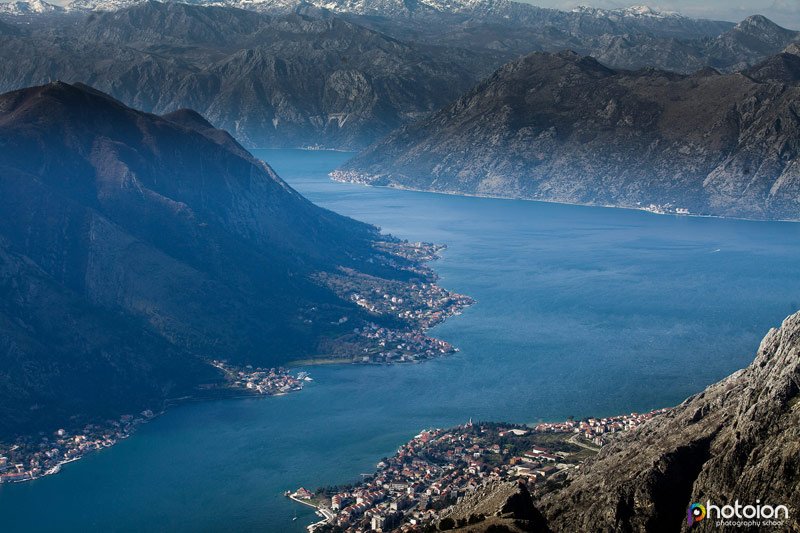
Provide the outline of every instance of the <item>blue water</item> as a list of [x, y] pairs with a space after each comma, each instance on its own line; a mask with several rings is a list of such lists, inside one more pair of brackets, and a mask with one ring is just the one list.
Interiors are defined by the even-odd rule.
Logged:
[[280, 497], [284, 489], [351, 481], [423, 427], [453, 425], [471, 418], [528, 422], [628, 412], [672, 405], [751, 361], [761, 336], [800, 305], [800, 225], [662, 216], [635, 211], [438, 195], [331, 183], [325, 174], [348, 157], [343, 153], [287, 151], [259, 151], [287, 181], [317, 204], [378, 225], [397, 236], [446, 243], [449, 248], [435, 266], [445, 287], [476, 297], [477, 304], [432, 332], [462, 348], [458, 355], [420, 365], [381, 367], [321, 367], [309, 369], [316, 381], [302, 393], [276, 398], [233, 400], [186, 405], [173, 409], [115, 447], [66, 466], [61, 474], [26, 484], [0, 486], [0, 529], [15, 531], [220, 531], [300, 531], [315, 518], [311, 512]]

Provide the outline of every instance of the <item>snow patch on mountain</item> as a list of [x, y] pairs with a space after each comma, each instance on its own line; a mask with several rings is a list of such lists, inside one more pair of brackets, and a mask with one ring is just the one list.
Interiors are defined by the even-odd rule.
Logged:
[[0, 14], [16, 16], [25, 16], [63, 12], [66, 10], [63, 8], [46, 2], [42, 0], [22, 0], [6, 3], [0, 3]]

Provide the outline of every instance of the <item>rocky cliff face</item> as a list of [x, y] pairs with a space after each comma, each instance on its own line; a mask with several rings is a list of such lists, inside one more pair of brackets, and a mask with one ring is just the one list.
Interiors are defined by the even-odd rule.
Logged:
[[688, 209], [691, 213], [756, 218], [800, 219], [800, 169], [798, 165], [800, 122], [797, 106], [800, 90], [795, 84], [776, 83], [765, 73], [762, 80], [743, 74], [722, 75], [710, 69], [688, 76], [647, 69], [633, 72], [612, 70], [591, 59], [571, 53], [535, 54], [509, 63], [458, 101], [430, 117], [396, 131], [347, 163], [336, 175], [338, 179], [435, 191], [629, 207], [661, 206], [664, 210]]
[[267, 165], [255, 159], [224, 132], [215, 129], [196, 113], [185, 110], [163, 117], [138, 112], [89, 87], [59, 82], [0, 95], [0, 324], [0, 437], [77, 416], [88, 417], [144, 405], [188, 393], [202, 380], [217, 378], [201, 360], [220, 356], [234, 363], [273, 366], [302, 355], [321, 353], [321, 348], [368, 318], [355, 304], [343, 300], [316, 281], [321, 272], [338, 272], [341, 267], [401, 283], [409, 277], [402, 260], [373, 248], [377, 229], [314, 206], [289, 187]]
[[[455, 517], [467, 517], [479, 512], [494, 521], [463, 528], [472, 531], [542, 531], [565, 532], [586, 531], [649, 532], [710, 531], [798, 531], [800, 527], [800, 312], [787, 318], [779, 329], [772, 329], [763, 340], [753, 363], [633, 431], [622, 434], [569, 476], [564, 487], [555, 489], [533, 503], [521, 497], [508, 484], [492, 487], [476, 502], [466, 501], [448, 514]], [[749, 526], [718, 526], [712, 515], [690, 527], [687, 518], [689, 504], [735, 505], [735, 500], [744, 505], [787, 505], [790, 517], [776, 528]], [[517, 503], [516, 516], [529, 516], [529, 520], [521, 522], [503, 514], [501, 510], [511, 503]]]
[[[762, 342], [755, 360], [750, 366], [688, 399], [666, 415], [658, 417], [638, 430], [625, 435], [608, 447], [571, 478], [567, 487], [546, 497], [539, 505], [554, 531], [587, 531], [606, 530], [629, 531], [687, 531], [687, 510], [690, 503], [710, 501], [717, 505], [733, 504], [737, 498], [742, 505], [760, 503], [774, 505], [785, 504], [791, 509], [790, 518], [781, 530], [796, 531], [800, 526], [800, 368], [800, 313], [785, 319], [780, 329], [771, 330]], [[742, 530], [723, 527], [722, 531]], [[717, 530], [712, 523], [706, 530]]]

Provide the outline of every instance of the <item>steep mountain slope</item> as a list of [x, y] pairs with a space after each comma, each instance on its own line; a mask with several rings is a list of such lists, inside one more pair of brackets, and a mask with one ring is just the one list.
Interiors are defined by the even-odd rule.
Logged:
[[[689, 503], [710, 501], [718, 506], [733, 504], [736, 498], [743, 504], [787, 505], [794, 510], [782, 531], [796, 531], [800, 526], [797, 511], [800, 499], [800, 404], [800, 313], [785, 319], [780, 329], [770, 331], [762, 342], [755, 360], [750, 366], [688, 399], [684, 403], [610, 445], [576, 474], [566, 488], [548, 496], [539, 505], [555, 531], [626, 530], [678, 531], [688, 529], [686, 517]], [[729, 526], [721, 531], [742, 530]]]
[[687, 209], [693, 213], [760, 218], [800, 219], [800, 116], [797, 109], [800, 87], [759, 81], [742, 74], [722, 75], [710, 69], [686, 76], [651, 70], [631, 72], [610, 70], [594, 60], [570, 53], [530, 55], [507, 65], [455, 103], [428, 118], [402, 128], [349, 161], [336, 174], [337, 179], [436, 191], [630, 207], [657, 205], [659, 210]]
[[791, 44], [786, 50], [759, 63], [743, 71], [748, 76], [762, 82], [781, 83], [791, 85], [800, 83], [800, 44]]
[[[42, 429], [66, 426], [73, 416], [82, 415], [104, 419], [154, 406], [161, 398], [190, 395], [197, 382], [218, 380], [211, 367], [204, 365], [187, 351], [169, 343], [152, 332], [143, 321], [93, 306], [73, 291], [66, 288], [26, 257], [16, 252], [5, 238], [0, 243], [0, 389], [0, 439]], [[3, 181], [8, 179], [7, 169], [2, 169]]]
[[289, 15], [277, 18], [232, 8], [196, 6], [149, 1], [125, 10], [93, 14], [75, 23], [54, 28], [39, 28], [23, 36], [0, 36], [5, 53], [0, 59], [0, 89], [9, 90], [57, 79], [90, 84], [135, 107], [161, 114], [187, 107], [197, 110], [219, 127], [229, 130], [237, 139], [251, 147], [320, 145], [340, 149], [362, 147], [398, 126], [444, 106], [493, 69], [496, 62], [489, 54], [477, 57], [464, 51], [410, 45], [338, 19]]
[[201, 362], [219, 356], [237, 364], [276, 365], [307, 354], [328, 353], [338, 338], [367, 321], [392, 326], [401, 322], [395, 317], [376, 316], [341, 298], [319, 281], [320, 273], [340, 273], [342, 268], [400, 285], [417, 276], [406, 268], [416, 263], [376, 249], [377, 229], [314, 206], [283, 182], [269, 167], [254, 158], [225, 133], [214, 129], [196, 113], [184, 110], [162, 118], [136, 111], [91, 88], [59, 82], [0, 95], [0, 290], [4, 295], [0, 309], [0, 437], [74, 416], [85, 418], [123, 408], [157, 404], [165, 398], [188, 394], [200, 381], [217, 376]]
[[[632, 431], [621, 433], [596, 455], [571, 472], [563, 484], [540, 487], [534, 500], [525, 488], [509, 482], [488, 485], [442, 513], [442, 517], [465, 518], [480, 513], [489, 519], [460, 529], [473, 532], [526, 531], [574, 532], [578, 531], [653, 532], [706, 531], [798, 531], [800, 527], [800, 400], [800, 312], [787, 318], [779, 329], [772, 329], [763, 340], [753, 363]], [[691, 525], [687, 519], [689, 506], [694, 503], [733, 507], [738, 500], [740, 517], [730, 516], [730, 524], [717, 524], [718, 517], [707, 507], [705, 520]], [[788, 520], [782, 511], [776, 515], [777, 525], [753, 523], [769, 520], [770, 516], [747, 516], [744, 506], [787, 506]]]

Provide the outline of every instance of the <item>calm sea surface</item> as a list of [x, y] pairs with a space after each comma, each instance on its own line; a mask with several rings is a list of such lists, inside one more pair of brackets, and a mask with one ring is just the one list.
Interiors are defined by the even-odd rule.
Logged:
[[173, 409], [115, 447], [66, 466], [60, 474], [30, 483], [0, 486], [0, 528], [4, 531], [300, 531], [314, 519], [313, 512], [281, 497], [283, 490], [352, 481], [424, 427], [453, 425], [469, 419], [529, 422], [640, 411], [674, 404], [751, 361], [763, 334], [800, 306], [800, 225], [662, 216], [635, 211], [428, 194], [331, 183], [325, 174], [349, 157], [339, 152], [258, 151], [293, 186], [321, 206], [373, 223], [402, 238], [446, 243], [449, 248], [435, 265], [444, 286], [476, 298], [477, 304], [432, 332], [462, 348], [456, 356], [418, 365], [379, 367], [342, 366], [310, 368], [315, 381], [301, 393], [275, 398], [233, 400], [186, 405]]

